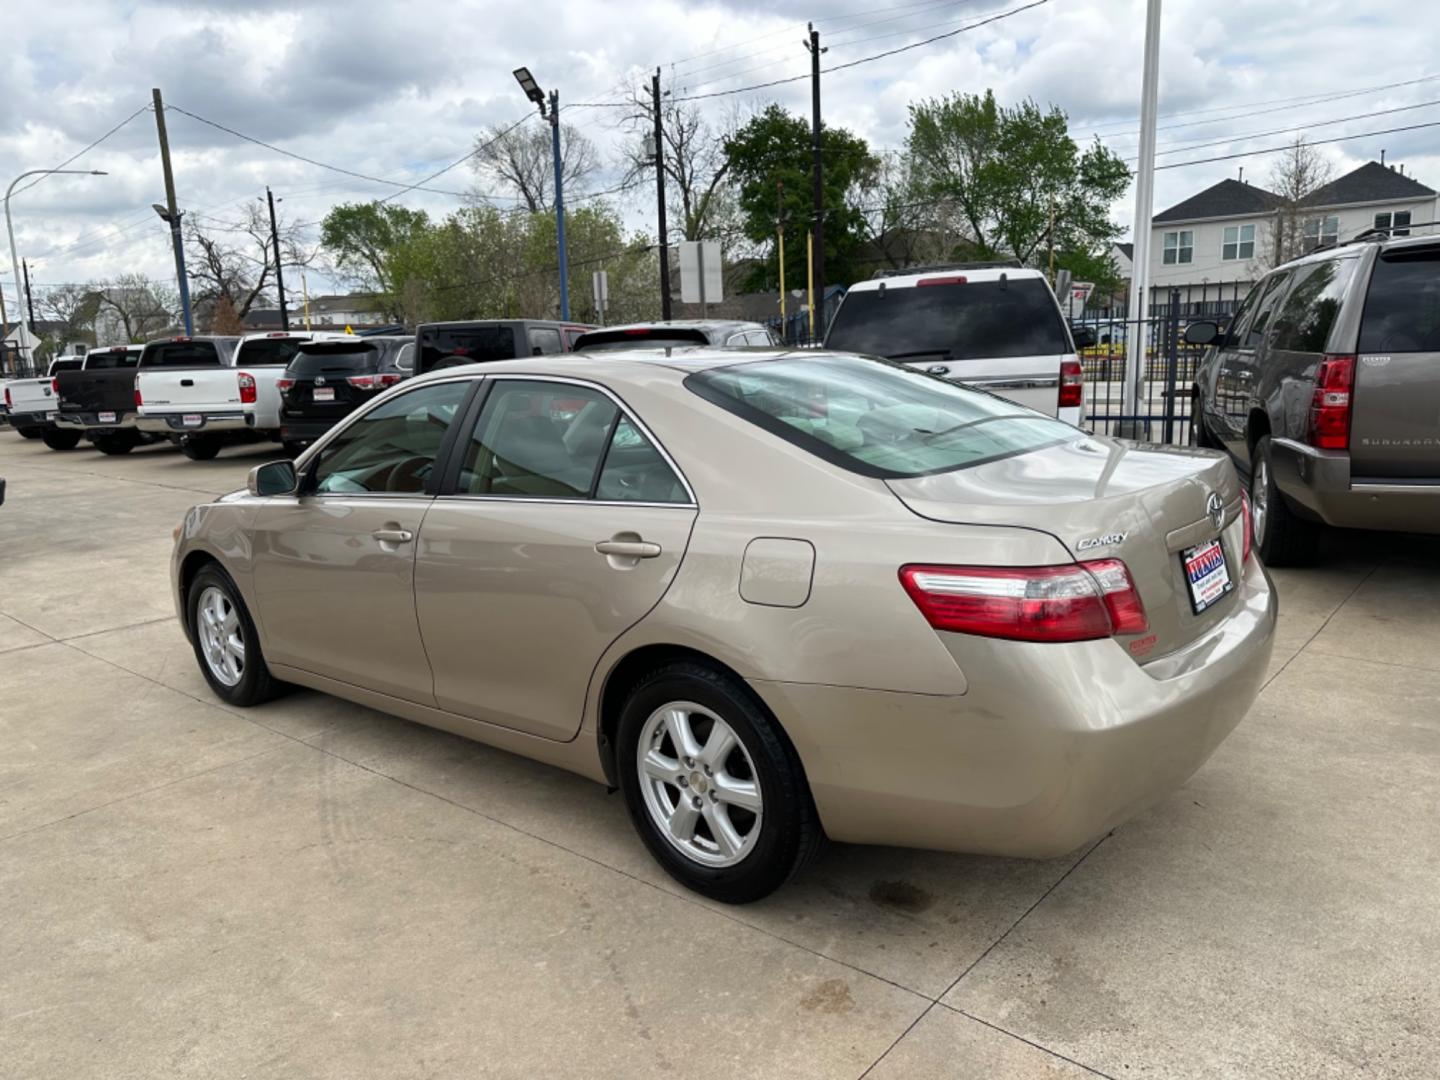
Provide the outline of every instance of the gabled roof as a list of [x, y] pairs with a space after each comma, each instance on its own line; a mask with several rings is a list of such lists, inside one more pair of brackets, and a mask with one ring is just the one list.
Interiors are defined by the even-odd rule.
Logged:
[[1121, 252], [1125, 257], [1133, 262], [1134, 256], [1134, 246], [1132, 242], [1126, 242], [1124, 243], [1114, 243], [1114, 248]]
[[1258, 187], [1232, 179], [1225, 179], [1169, 208], [1154, 216], [1153, 223], [1212, 218], [1228, 218], [1265, 213], [1274, 209], [1281, 201], [1279, 196]]
[[1427, 199], [1436, 197], [1436, 191], [1393, 168], [1371, 161], [1317, 189], [1301, 201], [1302, 205], [1320, 207], [1382, 201]]

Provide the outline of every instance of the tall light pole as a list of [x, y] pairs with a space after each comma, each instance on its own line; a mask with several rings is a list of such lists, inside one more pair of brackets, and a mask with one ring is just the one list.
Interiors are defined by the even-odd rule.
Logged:
[[1161, 0], [1148, 0], [1142, 73], [1141, 124], [1137, 168], [1133, 236], [1132, 278], [1127, 317], [1125, 384], [1122, 393], [1122, 412], [1127, 419], [1121, 419], [1117, 433], [1124, 437], [1144, 438], [1145, 432], [1139, 417], [1142, 385], [1146, 369], [1148, 303], [1152, 230], [1154, 164], [1156, 137]]
[[[554, 172], [555, 204], [560, 285], [561, 320], [568, 321], [570, 317], [568, 290], [568, 261], [565, 228], [563, 193], [563, 173], [560, 141], [559, 98], [557, 89], [549, 93], [549, 118], [552, 131], [552, 151]], [[538, 106], [542, 118], [547, 115], [545, 95], [527, 68], [523, 67], [514, 70], [513, 74], [528, 98]]]
[[[20, 174], [10, 184], [6, 191], [4, 203], [7, 231], [12, 261], [12, 270], [18, 294], [22, 280], [14, 236], [10, 210], [10, 199], [16, 185], [26, 177], [38, 175], [90, 175], [101, 176], [109, 174], [99, 170], [77, 170], [56, 168], [31, 170]], [[25, 332], [21, 334], [22, 347], [28, 348], [29, 330], [27, 326]], [[21, 307], [17, 296], [17, 308]]]

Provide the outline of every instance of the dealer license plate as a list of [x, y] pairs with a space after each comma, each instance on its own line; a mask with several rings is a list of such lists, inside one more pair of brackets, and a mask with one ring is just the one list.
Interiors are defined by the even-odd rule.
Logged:
[[1181, 552], [1181, 559], [1188, 583], [1193, 611], [1198, 614], [1214, 604], [1233, 588], [1226, 564], [1222, 544], [1216, 539]]
[[335, 392], [334, 388], [324, 387], [315, 387], [313, 391], [313, 399], [316, 401], [335, 401]]
[[98, 414], [99, 421], [102, 423], [113, 423], [116, 419], [116, 413], [112, 411], [103, 411]]
[[182, 425], [185, 427], [198, 427], [203, 425], [203, 416], [200, 414], [184, 414], [182, 417]]

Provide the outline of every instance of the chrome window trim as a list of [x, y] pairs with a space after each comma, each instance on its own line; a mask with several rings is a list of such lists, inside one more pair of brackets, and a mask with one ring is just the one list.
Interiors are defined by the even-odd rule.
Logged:
[[518, 373], [506, 373], [502, 375], [490, 375], [484, 377], [493, 384], [505, 382], [550, 382], [564, 385], [581, 387], [599, 392], [611, 400], [619, 411], [651, 444], [682, 484], [689, 502], [648, 504], [628, 501], [603, 501], [586, 497], [567, 499], [543, 497], [477, 495], [466, 493], [441, 493], [437, 498], [496, 499], [521, 502], [558, 502], [572, 505], [582, 503], [628, 506], [651, 505], [699, 508], [698, 500], [686, 475], [661, 442], [620, 396], [609, 388], [598, 383], [579, 378], [548, 375], [529, 375]]
[[590, 505], [616, 507], [639, 507], [698, 510], [698, 504], [694, 502], [662, 502], [590, 499], [586, 497], [566, 498], [544, 496], [481, 495], [457, 492], [452, 494], [443, 494], [435, 498], [445, 500], [457, 500], [483, 502], [510, 502], [527, 504]]

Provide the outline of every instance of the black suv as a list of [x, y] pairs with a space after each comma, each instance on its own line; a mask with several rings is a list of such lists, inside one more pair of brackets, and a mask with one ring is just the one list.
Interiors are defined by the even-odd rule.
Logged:
[[474, 320], [432, 323], [419, 325], [416, 332], [417, 375], [451, 366], [573, 351], [577, 338], [593, 327], [583, 324], [540, 320], [519, 319], [515, 320]]
[[281, 396], [281, 434], [286, 449], [295, 453], [322, 435], [351, 412], [414, 372], [414, 338], [409, 336], [378, 336], [356, 340], [309, 341], [302, 344], [277, 383]]

